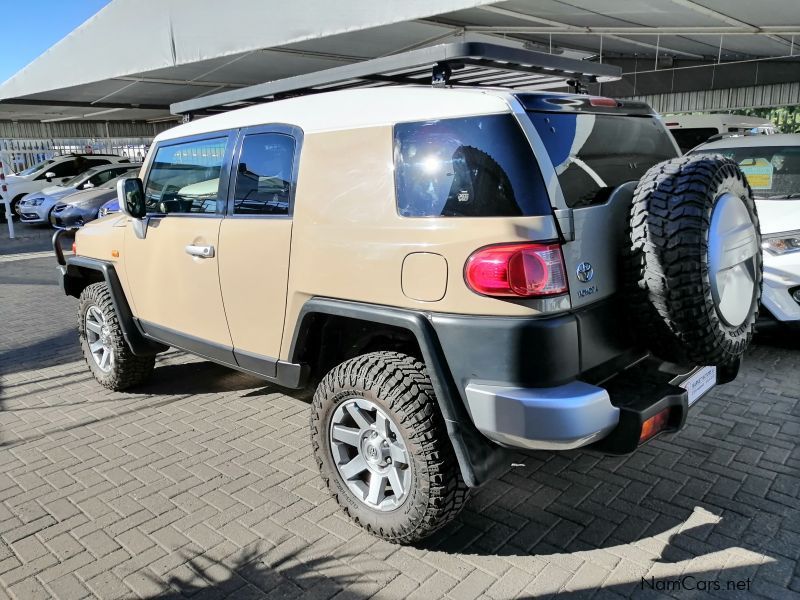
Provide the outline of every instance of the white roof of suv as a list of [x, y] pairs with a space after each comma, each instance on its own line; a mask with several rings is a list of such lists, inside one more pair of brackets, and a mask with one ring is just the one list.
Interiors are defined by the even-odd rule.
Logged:
[[256, 105], [200, 119], [168, 130], [157, 136], [154, 142], [181, 137], [261, 124], [281, 123], [299, 126], [305, 133], [385, 125], [401, 122], [509, 112], [508, 90], [434, 88], [426, 86], [389, 87], [346, 90], [316, 94]]

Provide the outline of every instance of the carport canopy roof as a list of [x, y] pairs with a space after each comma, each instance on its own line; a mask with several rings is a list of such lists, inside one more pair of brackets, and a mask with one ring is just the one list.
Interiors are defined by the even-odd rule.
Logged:
[[222, 5], [216, 0], [115, 0], [0, 87], [0, 119], [60, 120], [65, 119], [160, 119], [170, 117], [170, 105], [209, 95], [343, 66], [416, 48], [460, 40], [485, 41], [560, 53], [568, 58], [597, 60], [599, 54], [609, 57], [672, 57], [685, 59], [741, 60], [754, 58], [794, 56], [800, 43], [800, 15], [796, 0], [770, 0], [765, 4], [744, 0], [598, 0], [588, 3], [578, 0], [407, 0], [400, 2], [301, 0], [295, 3], [278, 0], [232, 0]]

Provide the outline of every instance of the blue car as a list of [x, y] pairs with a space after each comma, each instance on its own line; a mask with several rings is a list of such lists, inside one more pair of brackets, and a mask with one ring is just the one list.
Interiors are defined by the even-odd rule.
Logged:
[[107, 215], [112, 213], [119, 212], [119, 205], [118, 200], [115, 196], [114, 198], [104, 203], [100, 208], [98, 212], [98, 217], [103, 217]]

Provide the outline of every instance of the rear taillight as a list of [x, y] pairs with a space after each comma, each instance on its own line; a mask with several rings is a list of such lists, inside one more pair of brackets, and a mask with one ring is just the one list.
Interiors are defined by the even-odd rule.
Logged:
[[491, 246], [476, 251], [469, 258], [465, 266], [465, 278], [468, 285], [475, 292], [489, 296], [540, 297], [557, 295], [567, 293], [568, 289], [561, 247], [557, 244], [540, 244], [522, 243]]
[[72, 253], [76, 255], [77, 255], [77, 247], [76, 242], [73, 242], [72, 247]]

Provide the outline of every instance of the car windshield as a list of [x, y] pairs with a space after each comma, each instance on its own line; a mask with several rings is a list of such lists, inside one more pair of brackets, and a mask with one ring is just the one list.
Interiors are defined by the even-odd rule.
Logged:
[[800, 146], [764, 146], [729, 148], [696, 149], [691, 154], [713, 153], [720, 154], [736, 161], [747, 178], [755, 197], [763, 199], [787, 199], [800, 197]]
[[44, 167], [55, 162], [54, 160], [48, 159], [21, 171], [16, 174], [22, 176], [32, 175]]
[[86, 180], [103, 170], [99, 168], [94, 168], [83, 172], [75, 176], [67, 181], [61, 185], [64, 187], [73, 187]]

